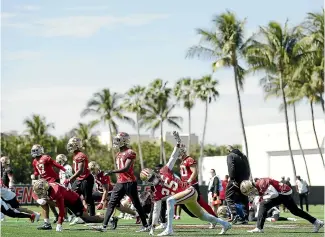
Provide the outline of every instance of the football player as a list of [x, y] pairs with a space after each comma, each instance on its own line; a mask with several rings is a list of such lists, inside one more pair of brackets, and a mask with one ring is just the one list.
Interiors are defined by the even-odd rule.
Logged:
[[114, 137], [113, 142], [113, 148], [118, 150], [116, 157], [117, 170], [109, 171], [104, 172], [108, 175], [113, 174], [117, 174], [117, 181], [114, 187], [109, 201], [108, 206], [103, 224], [103, 226], [95, 229], [101, 231], [105, 231], [108, 221], [112, 215], [115, 209], [120, 203], [120, 202], [125, 195], [128, 195], [131, 199], [134, 206], [137, 211], [142, 222], [143, 227], [138, 232], [148, 231], [148, 225], [146, 219], [146, 215], [141, 205], [138, 195], [136, 178], [134, 174], [134, 165], [136, 157], [136, 153], [130, 148], [130, 136], [124, 132], [120, 132]]
[[[62, 224], [64, 219], [65, 213], [65, 206], [75, 215], [83, 220], [88, 223], [101, 223], [103, 220], [103, 218], [99, 216], [89, 216], [85, 209], [81, 199], [79, 195], [75, 192], [57, 183], [48, 183], [45, 179], [40, 179], [35, 182], [33, 186], [33, 197], [36, 201], [44, 209], [45, 207], [45, 213], [48, 213], [48, 209], [46, 210], [47, 205], [45, 204], [55, 202], [55, 203], [59, 210], [59, 214], [58, 223], [56, 227], [56, 231], [62, 231]], [[113, 217], [111, 221], [112, 225], [112, 228], [116, 228], [117, 218]], [[47, 229], [53, 229], [51, 227]]]
[[140, 179], [155, 187], [154, 198], [154, 208], [151, 228], [150, 235], [154, 235], [153, 234], [154, 229], [158, 222], [159, 214], [160, 216], [161, 200], [167, 197], [167, 228], [161, 233], [157, 236], [165, 236], [173, 234], [172, 224], [173, 220], [174, 208], [175, 204], [185, 204], [188, 210], [201, 220], [207, 221], [214, 224], [218, 223], [223, 226], [222, 230], [219, 234], [224, 234], [227, 230], [231, 228], [231, 224], [205, 212], [202, 208], [197, 201], [198, 197], [198, 194], [195, 188], [190, 183], [181, 181], [174, 176], [172, 172], [172, 169], [175, 163], [179, 156], [180, 150], [179, 148], [180, 144], [177, 144], [167, 164], [160, 170], [158, 175], [152, 170], [147, 168], [141, 171], [140, 175]]
[[76, 191], [79, 195], [83, 195], [85, 201], [88, 206], [88, 211], [91, 217], [95, 215], [95, 206], [92, 194], [94, 183], [94, 177], [90, 174], [90, 170], [88, 168], [88, 157], [81, 151], [82, 147], [82, 143], [81, 139], [76, 137], [71, 137], [68, 142], [67, 147], [68, 152], [73, 153], [73, 168], [75, 173], [68, 179], [65, 180], [65, 186], [72, 182], [72, 190]]
[[1, 178], [2, 182], [5, 186], [10, 188], [11, 189], [13, 188], [14, 182], [13, 172], [11, 167], [10, 165], [10, 161], [9, 157], [5, 156], [4, 156], [0, 158], [1, 170]]
[[[53, 167], [55, 167], [61, 170], [65, 171], [65, 168], [61, 165], [55, 161], [49, 156], [44, 154], [44, 149], [41, 145], [37, 144], [35, 144], [34, 146], [33, 144], [31, 151], [31, 155], [34, 159], [32, 164], [34, 169], [34, 173], [30, 176], [32, 180], [36, 180], [37, 175], [38, 176], [43, 179], [47, 180], [49, 182], [60, 182], [59, 175], [54, 171]], [[51, 209], [55, 217], [54, 223], [56, 223], [58, 218], [58, 214], [54, 206], [50, 206]]]
[[7, 216], [14, 218], [29, 218], [31, 221], [33, 223], [35, 219], [35, 215], [33, 214], [27, 213], [23, 213], [13, 208], [9, 207], [6, 202], [2, 199], [0, 199], [1, 210], [1, 214]]
[[262, 178], [254, 182], [247, 180], [243, 181], [240, 186], [240, 191], [247, 196], [251, 196], [260, 195], [260, 203], [258, 212], [257, 223], [257, 227], [254, 229], [247, 232], [258, 233], [264, 232], [263, 229], [267, 213], [272, 207], [282, 204], [294, 215], [298, 216], [310, 222], [314, 227], [314, 232], [318, 232], [321, 227], [323, 227], [324, 223], [300, 209], [296, 205], [291, 195], [293, 190], [287, 185], [273, 179], [269, 178]]

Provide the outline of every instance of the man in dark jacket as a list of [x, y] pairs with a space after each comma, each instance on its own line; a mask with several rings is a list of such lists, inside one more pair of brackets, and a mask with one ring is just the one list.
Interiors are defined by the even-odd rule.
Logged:
[[239, 220], [237, 215], [235, 202], [239, 202], [238, 201], [244, 205], [244, 215], [245, 219], [242, 224], [247, 224], [249, 211], [249, 201], [247, 196], [243, 195], [240, 191], [240, 185], [243, 180], [249, 180], [250, 176], [250, 168], [249, 163], [247, 157], [243, 153], [229, 145], [227, 148], [229, 152], [227, 159], [228, 172], [230, 179], [226, 188], [226, 199], [227, 205], [231, 213], [231, 217], [228, 221], [235, 223]]

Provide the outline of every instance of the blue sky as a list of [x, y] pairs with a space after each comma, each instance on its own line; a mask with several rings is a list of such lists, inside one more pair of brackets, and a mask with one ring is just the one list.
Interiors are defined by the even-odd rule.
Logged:
[[[308, 1], [304, 0], [244, 1], [235, 0], [221, 1], [137, 1], [79, 0], [33, 1], [3, 0], [2, 5], [2, 46], [1, 117], [3, 131], [17, 130], [23, 133], [24, 129], [22, 120], [33, 113], [44, 115], [48, 121], [55, 123], [56, 127], [52, 134], [61, 135], [72, 128], [80, 121], [87, 121], [92, 118], [80, 118], [80, 113], [93, 93], [104, 87], [123, 93], [130, 87], [137, 84], [146, 85], [153, 79], [158, 77], [169, 81], [171, 86], [179, 78], [189, 76], [195, 78], [211, 73], [210, 62], [185, 59], [186, 49], [199, 41], [194, 30], [199, 27], [211, 28], [211, 17], [228, 9], [234, 11], [240, 19], [247, 17], [246, 32], [247, 37], [260, 26], [274, 20], [284, 23], [287, 18], [292, 25], [300, 23], [305, 17], [307, 12], [320, 11], [323, 6], [323, 1], [319, 0]], [[207, 142], [221, 144], [242, 142], [241, 132], [232, 72], [228, 70], [221, 70], [214, 75], [219, 81], [220, 99], [211, 106], [208, 121]], [[282, 122], [285, 116], [277, 110], [281, 101], [273, 99], [264, 102], [262, 90], [258, 87], [258, 80], [262, 75], [247, 76], [243, 96], [244, 118], [247, 125]], [[202, 132], [204, 108], [199, 102], [193, 112], [193, 126], [192, 131], [201, 136]], [[305, 120], [311, 118], [307, 103], [302, 102], [298, 109], [298, 119]], [[183, 108], [177, 108], [173, 114], [184, 116], [183, 132], [187, 132], [187, 116]], [[129, 125], [121, 124], [120, 128], [133, 134], [134, 130]], [[321, 109], [316, 107], [316, 118], [322, 117]], [[99, 130], [107, 131], [103, 125]]]

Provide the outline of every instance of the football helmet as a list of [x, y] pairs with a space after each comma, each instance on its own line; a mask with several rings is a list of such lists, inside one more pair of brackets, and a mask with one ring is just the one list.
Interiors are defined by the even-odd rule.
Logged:
[[243, 180], [245, 181], [242, 181], [240, 185], [240, 189], [241, 193], [245, 195], [246, 196], [253, 196], [258, 195], [258, 191], [252, 181], [248, 180]]
[[220, 217], [224, 218], [228, 218], [228, 210], [227, 206], [220, 206], [217, 211], [217, 216]]
[[31, 151], [31, 156], [35, 158], [35, 157], [42, 156], [44, 153], [44, 149], [41, 145], [37, 144], [36, 144], [32, 146]]
[[2, 165], [9, 165], [10, 164], [10, 160], [9, 157], [5, 156], [4, 156], [0, 158], [0, 161]]
[[66, 163], [67, 162], [67, 158], [64, 154], [60, 154], [56, 156], [56, 162], [62, 165]]
[[71, 137], [73, 138], [70, 138], [67, 144], [67, 151], [70, 153], [72, 153], [77, 150], [81, 150], [82, 148], [82, 141], [81, 139], [76, 137]]
[[99, 172], [100, 168], [99, 164], [97, 162], [93, 161], [91, 161], [90, 163], [89, 161], [88, 168], [91, 172], [93, 174], [97, 174]]
[[37, 195], [39, 199], [43, 198], [47, 198], [48, 196], [49, 185], [47, 181], [43, 179], [38, 179], [40, 180], [35, 180], [35, 182], [33, 184], [33, 192]]
[[158, 184], [160, 180], [159, 177], [153, 170], [149, 168], [147, 168], [143, 169], [140, 173], [140, 179], [150, 185], [152, 185], [154, 186]]
[[129, 146], [130, 144], [130, 138], [129, 134], [124, 132], [121, 132], [117, 134], [113, 139], [113, 148], [118, 149], [116, 148], [120, 148], [124, 146]]

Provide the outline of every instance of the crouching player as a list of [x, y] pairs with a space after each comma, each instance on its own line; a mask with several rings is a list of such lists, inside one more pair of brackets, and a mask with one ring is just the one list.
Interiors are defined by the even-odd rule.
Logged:
[[287, 185], [272, 179], [268, 178], [262, 178], [254, 182], [249, 180], [245, 180], [241, 183], [240, 187], [240, 191], [247, 196], [251, 196], [260, 195], [260, 203], [258, 213], [257, 222], [257, 226], [254, 230], [247, 231], [253, 233], [262, 233], [268, 210], [269, 211], [273, 207], [283, 204], [292, 214], [300, 217], [310, 222], [314, 227], [314, 232], [318, 232], [321, 227], [323, 227], [324, 223], [298, 208], [293, 199], [291, 195], [293, 190]]
[[[76, 216], [80, 218], [87, 223], [101, 223], [103, 220], [103, 218], [98, 216], [89, 216], [83, 205], [82, 201], [77, 193], [57, 183], [48, 183], [45, 179], [40, 179], [35, 182], [33, 186], [33, 198], [41, 205], [45, 212], [44, 220], [45, 224], [49, 225], [48, 214], [49, 212], [47, 204], [52, 205], [54, 201], [59, 210], [59, 216], [56, 228], [56, 231], [62, 231], [62, 223], [64, 219], [65, 213], [65, 206]], [[112, 228], [115, 228], [118, 219], [113, 217], [111, 221], [112, 225]], [[52, 229], [51, 227], [46, 229]]]
[[179, 150], [180, 144], [177, 144], [168, 162], [164, 167], [160, 169], [159, 174], [156, 173], [152, 170], [147, 168], [141, 171], [140, 175], [140, 179], [155, 187], [154, 196], [154, 208], [151, 228], [150, 235], [153, 235], [153, 231], [158, 222], [161, 206], [162, 199], [167, 198], [166, 202], [167, 204], [167, 228], [161, 233], [157, 236], [165, 236], [173, 234], [172, 224], [173, 220], [174, 208], [175, 204], [184, 204], [188, 209], [192, 213], [200, 219], [214, 224], [218, 223], [224, 226], [220, 234], [224, 234], [227, 230], [231, 228], [231, 224], [209, 214], [205, 212], [201, 206], [197, 203], [198, 194], [195, 188], [191, 186], [191, 184], [183, 182], [179, 179], [175, 178], [172, 172], [172, 169], [175, 163], [179, 156]]

